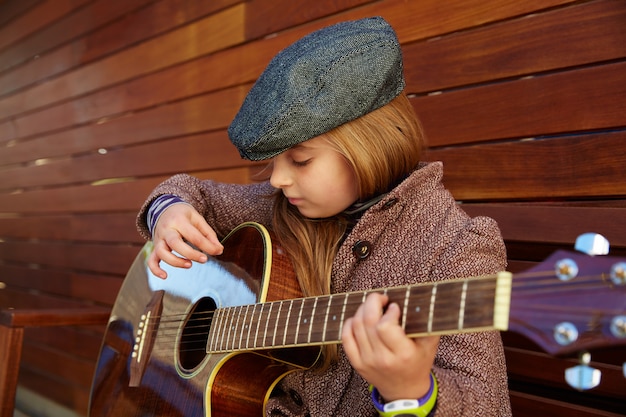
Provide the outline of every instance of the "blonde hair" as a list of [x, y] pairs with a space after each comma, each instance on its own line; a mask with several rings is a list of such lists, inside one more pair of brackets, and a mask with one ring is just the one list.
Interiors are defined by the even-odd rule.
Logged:
[[[390, 190], [410, 174], [419, 163], [425, 143], [423, 131], [407, 96], [404, 92], [386, 105], [324, 134], [325, 138], [340, 154], [344, 156], [355, 173], [358, 189], [359, 200], [365, 201]], [[325, 295], [331, 293], [331, 275], [333, 262], [340, 244], [349, 224], [349, 219], [341, 214], [325, 219], [312, 219], [302, 216], [296, 208], [289, 203], [279, 190], [275, 195], [273, 226], [275, 235], [290, 257], [301, 288], [305, 296]], [[325, 369], [336, 359], [337, 350], [335, 345], [325, 345], [322, 351], [324, 359], [317, 365], [321, 369]]]

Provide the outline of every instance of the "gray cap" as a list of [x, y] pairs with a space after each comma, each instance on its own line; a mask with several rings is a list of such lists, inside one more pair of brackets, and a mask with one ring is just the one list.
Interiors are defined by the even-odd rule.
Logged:
[[275, 56], [253, 86], [228, 129], [230, 140], [238, 149], [243, 159], [262, 160], [278, 155], [293, 146], [324, 133], [383, 106], [399, 95], [405, 86], [400, 45], [394, 31], [386, 21], [379, 16], [336, 24], [311, 33], [284, 49]]

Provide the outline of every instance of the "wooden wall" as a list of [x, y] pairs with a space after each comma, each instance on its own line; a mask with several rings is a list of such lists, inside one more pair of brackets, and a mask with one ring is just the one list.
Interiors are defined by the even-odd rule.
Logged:
[[[338, 21], [381, 14], [396, 28], [405, 54], [408, 90], [430, 140], [429, 159], [445, 161], [446, 184], [470, 214], [488, 214], [498, 220], [506, 238], [512, 271], [523, 270], [559, 247], [571, 248], [576, 235], [589, 231], [601, 232], [611, 241], [613, 254], [626, 255], [626, 3], [622, 0], [575, 1], [571, 0], [246, 0], [0, 0], [0, 273], [2, 304], [63, 306], [84, 303], [111, 306], [124, 274], [143, 243], [134, 229], [135, 213], [153, 186], [174, 173], [188, 172], [200, 177], [247, 183], [258, 166], [241, 160], [228, 141], [225, 130], [254, 79], [278, 50], [310, 31]], [[578, 393], [564, 386], [562, 372], [572, 361], [547, 358], [532, 344], [506, 333], [515, 415], [553, 415], [569, 402], [569, 415], [618, 415], [616, 405], [625, 400], [626, 387], [621, 370], [624, 349], [609, 349], [598, 356], [607, 382], [592, 392]], [[28, 329], [19, 383], [84, 415], [103, 328]]]

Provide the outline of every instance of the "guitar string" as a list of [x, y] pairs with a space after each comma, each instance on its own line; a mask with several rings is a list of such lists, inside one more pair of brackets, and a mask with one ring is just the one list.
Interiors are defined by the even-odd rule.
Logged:
[[[549, 278], [548, 290], [554, 290], [562, 292], [573, 290], [575, 284], [577, 292], [585, 288], [589, 284], [597, 284], [597, 276], [591, 281], [579, 276], [576, 280], [565, 283], [554, 281], [554, 276], [548, 277], [545, 272], [529, 273], [517, 274], [512, 282], [512, 289], [517, 290], [516, 295], [520, 297], [520, 288], [526, 291], [528, 295], [536, 295], [535, 288], [529, 288], [532, 282], [532, 287], [537, 287], [546, 293], [544, 286], [547, 281], [543, 279], [530, 281], [524, 280], [530, 278]], [[185, 333], [185, 338], [179, 341], [181, 346], [193, 343], [197, 345], [198, 341], [188, 339], [198, 337], [203, 340], [208, 337], [213, 318], [212, 311], [193, 313], [184, 328], [188, 330], [197, 329], [198, 333]], [[179, 340], [181, 324], [190, 315], [184, 314], [165, 315], [166, 320], [156, 317], [151, 323], [158, 328], [160, 341], [171, 339], [173, 341]], [[589, 312], [578, 307], [572, 311], [556, 306], [541, 304], [533, 307], [538, 311], [552, 310], [554, 312], [562, 312], [570, 315], [567, 317], [585, 316]], [[362, 293], [378, 292], [375, 290], [367, 291], [352, 293], [353, 297], [348, 297], [346, 305], [352, 307], [362, 304]], [[483, 291], [487, 288], [491, 290], [495, 288], [495, 282], [494, 278], [486, 279], [479, 278], [472, 280], [484, 288], [477, 288]], [[454, 329], [458, 317], [454, 316], [447, 321], [439, 319], [437, 323], [442, 328]], [[444, 310], [449, 307], [457, 308], [457, 303], [448, 302], [444, 300], [437, 303], [437, 308]], [[258, 337], [255, 337], [252, 348], [248, 345], [245, 349], [237, 348], [228, 349], [228, 351], [268, 348], [268, 345], [256, 346]], [[287, 340], [294, 340], [297, 335], [293, 331], [287, 334]], [[235, 306], [221, 309], [238, 309], [242, 310], [244, 306]], [[414, 287], [430, 288], [433, 284], [429, 283], [423, 286], [415, 285]], [[209, 317], [197, 318], [193, 315], [208, 314]], [[443, 281], [436, 284], [446, 284], [452, 281]], [[321, 296], [317, 299], [324, 299], [330, 296]], [[340, 342], [337, 337], [333, 342]], [[307, 299], [312, 301], [315, 296]], [[412, 296], [411, 303], [416, 299]], [[245, 330], [241, 328], [238, 334]], [[256, 319], [261, 319], [261, 314]], [[568, 285], [564, 289], [564, 284]], [[150, 327], [150, 331], [155, 330]]]
[[[204, 322], [209, 319], [209, 323], [204, 323], [200, 326], [202, 330], [206, 330], [207, 326], [210, 326], [211, 319], [209, 318], [205, 318], [200, 320]], [[173, 334], [173, 336], [177, 336], [180, 323], [181, 322], [176, 320], [173, 322], [175, 325], [174, 329], [177, 331]], [[359, 301], [354, 303], [350, 302], [348, 303], [358, 305], [360, 304], [360, 298], [359, 296]], [[442, 308], [446, 306], [441, 304], [437, 307]], [[194, 335], [188, 333], [187, 336], [192, 336]], [[195, 326], [187, 326], [187, 328], [191, 328]], [[206, 334], [206, 331], [201, 334], [204, 335]], [[239, 307], [233, 307], [236, 308], [241, 308], [241, 306], [237, 306]], [[247, 327], [244, 329], [240, 329], [240, 331], [243, 330], [247, 329]], [[447, 327], [453, 328], [453, 326], [449, 326]], [[456, 306], [456, 303], [451, 305]], [[190, 320], [194, 322], [194, 319]], [[295, 332], [293, 335], [294, 335], [295, 338]], [[362, 293], [357, 293], [360, 294]], [[441, 320], [440, 323], [441, 325]]]
[[[200, 328], [204, 329], [208, 326], [210, 326], [212, 318], [210, 317], [206, 318], [197, 319], [193, 318], [188, 322], [198, 321], [198, 320], [202, 322]], [[179, 329], [178, 328], [181, 322], [180, 320], [174, 320], [170, 322], [175, 323], [175, 329]], [[360, 304], [360, 295], [359, 300], [355, 303], [353, 303], [349, 300], [348, 306], [354, 304], [356, 305]], [[441, 308], [446, 306], [446, 304], [442, 304], [442, 302], [439, 302], [437, 307]], [[231, 307], [237, 310], [237, 308], [241, 309], [242, 306]], [[541, 308], [549, 308], [552, 306], [546, 306], [542, 305]], [[187, 328], [194, 328], [194, 325], [188, 325]], [[177, 317], [188, 317], [185, 315], [181, 315]], [[168, 316], [168, 318], [174, 318], [177, 316]], [[451, 306], [457, 306], [454, 302]], [[163, 321], [162, 324], [167, 323], [167, 321]], [[189, 334], [187, 335], [191, 336], [194, 334]], [[558, 310], [558, 307], [553, 309]], [[259, 315], [258, 318], [262, 318]], [[358, 294], [363, 294], [361, 293], [355, 293]], [[206, 322], [208, 319], [208, 323]]]

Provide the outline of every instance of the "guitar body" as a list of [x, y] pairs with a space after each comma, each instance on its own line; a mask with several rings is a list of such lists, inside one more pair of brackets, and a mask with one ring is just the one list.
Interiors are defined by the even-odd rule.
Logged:
[[255, 223], [246, 223], [234, 230], [224, 241], [224, 254], [203, 264], [195, 264], [189, 271], [169, 267], [167, 280], [161, 280], [150, 273], [146, 263], [153, 246], [146, 244], [135, 260], [125, 279], [113, 308], [103, 341], [92, 386], [89, 410], [90, 417], [186, 416], [263, 416], [265, 404], [274, 386], [286, 373], [314, 365], [319, 353], [319, 347], [308, 347], [249, 352], [205, 354], [213, 309], [300, 297], [301, 293], [287, 257], [271, 240], [267, 230]]

